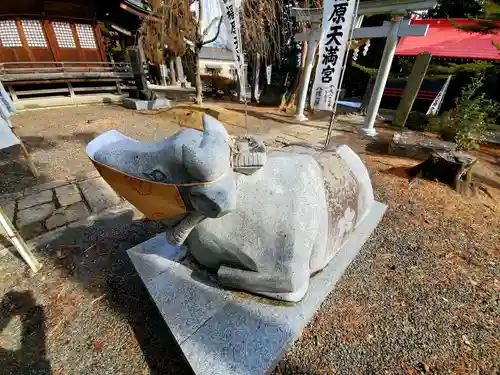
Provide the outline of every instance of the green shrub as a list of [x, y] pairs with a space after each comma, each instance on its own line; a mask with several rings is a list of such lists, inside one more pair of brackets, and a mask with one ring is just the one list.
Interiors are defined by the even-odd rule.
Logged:
[[463, 150], [477, 149], [481, 143], [485, 142], [485, 135], [488, 128], [496, 119], [500, 113], [500, 104], [494, 100], [487, 98], [484, 93], [477, 94], [477, 90], [483, 85], [484, 75], [473, 78], [473, 81], [463, 89], [461, 94], [456, 103], [456, 107], [449, 112], [446, 112], [430, 121], [429, 129], [440, 132], [444, 140], [455, 141], [458, 149]]

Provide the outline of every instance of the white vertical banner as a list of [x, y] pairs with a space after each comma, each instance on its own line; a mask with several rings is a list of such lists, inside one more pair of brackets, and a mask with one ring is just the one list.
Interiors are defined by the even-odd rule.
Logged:
[[333, 111], [334, 106], [337, 95], [337, 90], [340, 90], [340, 80], [346, 53], [347, 53], [352, 24], [355, 16], [355, 8], [357, 0], [324, 0], [323, 16], [322, 23], [322, 33], [319, 45], [319, 58], [315, 74], [315, 78], [312, 90], [310, 102], [311, 108], [322, 110], [328, 110]]
[[235, 0], [219, 0], [223, 19], [224, 22], [229, 35], [229, 40], [232, 44], [233, 59], [234, 59], [239, 80], [240, 80], [240, 84], [243, 88], [242, 93], [246, 98], [246, 75], [244, 71], [244, 57], [242, 47], [240, 15], [240, 9], [241, 1], [237, 5]]

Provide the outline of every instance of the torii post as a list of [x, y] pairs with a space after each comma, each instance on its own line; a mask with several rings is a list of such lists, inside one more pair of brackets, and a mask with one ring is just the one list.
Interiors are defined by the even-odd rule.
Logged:
[[[396, 1], [392, 0], [382, 0], [380, 1], [360, 2], [355, 22], [355, 28], [353, 32], [353, 39], [372, 38], [387, 38], [385, 47], [374, 86], [373, 93], [368, 106], [364, 126], [360, 131], [363, 135], [376, 136], [374, 124], [389, 74], [399, 36], [426, 36], [429, 25], [410, 25], [410, 20], [404, 20], [403, 16], [410, 11], [431, 9], [437, 5], [437, 0]], [[313, 28], [296, 35], [296, 41], [308, 41], [308, 53], [301, 83], [295, 118], [300, 121], [308, 120], [303, 113], [307, 97], [307, 90], [314, 61], [314, 46], [321, 36], [321, 24], [323, 9], [293, 9], [298, 22], [309, 22]], [[382, 26], [372, 27], [361, 27], [360, 28], [364, 15], [390, 13], [393, 17], [390, 22], [384, 22]]]

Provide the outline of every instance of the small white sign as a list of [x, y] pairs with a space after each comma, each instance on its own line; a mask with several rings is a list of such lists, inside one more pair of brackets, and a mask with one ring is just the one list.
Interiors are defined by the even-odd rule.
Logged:
[[355, 16], [354, 11], [357, 0], [325, 0], [324, 3], [322, 25], [322, 34], [319, 45], [319, 58], [316, 70], [314, 83], [311, 94], [311, 108], [322, 110], [333, 110], [337, 91], [340, 90], [340, 79], [345, 57], [348, 47], [351, 28], [352, 23]]

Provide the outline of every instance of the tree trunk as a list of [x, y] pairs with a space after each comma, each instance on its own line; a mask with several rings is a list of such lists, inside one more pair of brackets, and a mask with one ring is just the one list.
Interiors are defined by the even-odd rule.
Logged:
[[184, 73], [182, 63], [181, 57], [179, 56], [177, 56], [175, 62], [177, 77], [178, 80], [181, 85], [183, 85], [185, 81]]
[[202, 86], [201, 73], [200, 58], [199, 53], [200, 55], [200, 50], [199, 48], [195, 48], [194, 53], [194, 57], [196, 69], [195, 80], [195, 86], [196, 94], [195, 103], [199, 105], [201, 105], [203, 100], [202, 95], [202, 91], [203, 87]]
[[298, 91], [301, 77], [305, 68], [305, 65], [307, 53], [307, 42], [302, 42], [301, 55], [301, 61], [298, 74], [297, 75], [294, 81], [288, 97], [286, 102], [286, 106], [290, 106], [296, 102], [297, 92]]
[[203, 30], [202, 25], [204, 17], [204, 10], [202, 5], [203, 1], [199, 1], [198, 12], [197, 36], [194, 48], [196, 73], [195, 76], [195, 87], [196, 93], [195, 104], [201, 105], [203, 100], [202, 95], [202, 86], [201, 73], [200, 58], [199, 54], [203, 45]]
[[408, 172], [410, 183], [414, 183], [417, 178], [423, 178], [431, 180], [437, 180], [448, 185], [460, 193], [468, 197], [474, 195], [474, 186], [472, 182], [472, 169], [478, 159], [469, 155], [457, 152], [435, 152], [425, 161], [413, 167], [409, 168]]
[[[305, 68], [306, 59], [307, 53], [307, 47], [308, 43], [306, 41], [302, 41], [301, 52], [299, 71], [296, 77], [288, 97], [286, 101], [286, 106], [288, 107], [296, 103], [298, 88], [299, 90], [301, 76]], [[309, 8], [309, 0], [304, 0], [301, 7], [306, 9]]]
[[260, 78], [261, 62], [260, 55], [261, 54], [257, 53], [254, 60], [253, 69], [252, 83], [251, 92], [251, 101], [252, 103], [256, 103], [258, 102], [259, 92], [259, 84]]
[[177, 83], [175, 71], [175, 57], [171, 56], [169, 58], [169, 67], [170, 83], [171, 85], [175, 85]]

